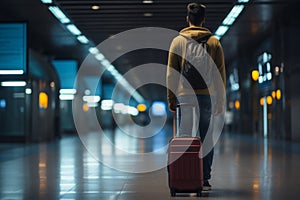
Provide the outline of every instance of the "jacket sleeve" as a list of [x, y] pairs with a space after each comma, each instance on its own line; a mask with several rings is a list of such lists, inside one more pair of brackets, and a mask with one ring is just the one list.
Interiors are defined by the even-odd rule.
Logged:
[[221, 45], [219, 41], [217, 46], [216, 53], [216, 64], [218, 68], [221, 75], [222, 81], [223, 79], [224, 86], [226, 86], [226, 77], [225, 62], [223, 50]]
[[175, 109], [176, 105], [176, 93], [180, 76], [180, 64], [182, 61], [181, 55], [179, 46], [175, 39], [174, 39], [171, 44], [169, 51], [168, 60], [167, 71], [166, 76], [167, 94], [167, 98], [169, 106], [169, 108], [171, 108]]
[[224, 86], [225, 87], [219, 90], [218, 89], [219, 94], [217, 94], [217, 103], [221, 104], [221, 106], [224, 103], [225, 99], [226, 92], [225, 94], [226, 82], [226, 75], [225, 62], [223, 50], [220, 42], [218, 40], [218, 44], [216, 48], [215, 55], [216, 56], [215, 63], [218, 69], [222, 79]]

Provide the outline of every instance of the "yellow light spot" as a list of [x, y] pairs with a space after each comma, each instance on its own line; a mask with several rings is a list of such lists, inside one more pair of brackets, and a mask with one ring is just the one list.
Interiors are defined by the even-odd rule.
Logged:
[[46, 167], [46, 164], [44, 163], [39, 163], [39, 167]]
[[254, 190], [258, 190], [259, 188], [259, 184], [253, 184], [253, 188]]
[[241, 101], [237, 100], [235, 102], [235, 107], [238, 111], [240, 108], [240, 102]]
[[268, 119], [272, 119], [272, 114], [270, 113], [268, 113], [268, 117], [267, 115]]
[[270, 105], [273, 103], [273, 98], [271, 96], [267, 96], [267, 104]]
[[147, 111], [146, 110], [147, 108], [145, 104], [138, 104], [137, 107], [138, 111], [141, 112]]
[[86, 112], [90, 109], [89, 108], [87, 104], [83, 104], [83, 111]]
[[91, 10], [99, 10], [100, 8], [101, 7], [97, 5], [93, 5], [91, 8], [93, 9]]
[[47, 109], [48, 105], [48, 95], [44, 92], [40, 92], [39, 97], [39, 107], [42, 108]]
[[276, 92], [276, 99], [279, 100], [281, 99], [281, 90], [279, 88]]
[[263, 106], [264, 104], [264, 97], [260, 98], [260, 105]]
[[257, 81], [259, 77], [259, 71], [257, 70], [253, 70], [252, 73], [252, 79], [255, 81]]
[[272, 97], [275, 98], [276, 96], [276, 92], [274, 90], [272, 93]]

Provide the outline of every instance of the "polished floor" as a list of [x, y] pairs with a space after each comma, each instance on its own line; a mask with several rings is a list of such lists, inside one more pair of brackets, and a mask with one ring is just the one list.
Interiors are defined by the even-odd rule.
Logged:
[[[100, 154], [115, 158], [112, 163], [117, 163], [116, 165], [106, 166], [107, 162], [98, 162], [102, 159], [94, 155], [92, 151], [76, 136], [65, 136], [59, 140], [48, 143], [34, 144], [0, 144], [0, 199], [4, 200], [13, 199], [47, 199], [51, 200], [60, 199], [69, 200], [74, 199], [133, 200], [188, 199], [261, 199], [265, 200], [284, 199], [299, 199], [300, 193], [300, 144], [294, 143], [265, 140], [261, 138], [226, 133], [222, 135], [215, 149], [215, 154], [211, 184], [214, 188], [208, 192], [203, 192], [203, 197], [198, 197], [194, 194], [181, 194], [176, 197], [170, 197], [167, 179], [167, 171], [165, 167], [138, 173], [127, 172], [140, 160], [127, 159], [127, 155], [110, 149], [104, 145], [98, 144]], [[124, 140], [118, 131], [107, 131], [108, 138], [114, 137], [114, 145], [122, 144], [127, 147], [127, 151], [146, 152], [154, 151], [153, 145], [166, 144], [171, 136], [165, 133], [160, 135], [158, 139], [142, 143], [137, 141]], [[96, 135], [91, 132], [86, 134], [92, 138]], [[162, 153], [157, 153], [158, 158]]]

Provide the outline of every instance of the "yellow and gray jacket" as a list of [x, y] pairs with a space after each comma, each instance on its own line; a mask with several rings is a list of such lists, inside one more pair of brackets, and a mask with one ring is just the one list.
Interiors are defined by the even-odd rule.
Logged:
[[[175, 105], [176, 101], [176, 96], [194, 94], [215, 95], [213, 94], [209, 94], [209, 90], [207, 89], [194, 90], [184, 87], [179, 79], [178, 72], [180, 72], [184, 62], [186, 43], [187, 41], [185, 37], [189, 37], [195, 40], [200, 40], [205, 37], [213, 34], [207, 29], [202, 27], [190, 26], [180, 31], [180, 34], [174, 38], [171, 44], [169, 52], [167, 73], [166, 78], [168, 91], [167, 92], [167, 96], [169, 105]], [[219, 41], [216, 37], [212, 36], [207, 40], [208, 49], [207, 50], [212, 59], [216, 65], [220, 73], [222, 79], [225, 87], [226, 76], [225, 71], [225, 64], [223, 50], [221, 45]], [[175, 93], [171, 92], [171, 87]], [[223, 101], [225, 99], [219, 99], [219, 101]]]

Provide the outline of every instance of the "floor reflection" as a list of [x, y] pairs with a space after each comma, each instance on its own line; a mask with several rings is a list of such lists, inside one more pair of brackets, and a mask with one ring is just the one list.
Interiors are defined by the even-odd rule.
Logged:
[[[67, 136], [60, 140], [49, 143], [35, 144], [23, 144], [1, 145], [0, 163], [0, 199], [103, 199], [107, 200], [164, 199], [199, 199], [193, 194], [181, 194], [180, 197], [171, 198], [169, 194], [167, 172], [165, 168], [145, 173], [128, 173], [113, 169], [98, 161], [93, 153], [87, 149], [78, 136]], [[300, 165], [300, 156], [299, 145], [295, 143], [276, 141], [232, 134], [223, 134], [215, 148], [215, 157], [213, 165], [212, 191], [203, 193], [202, 199], [264, 199], [268, 200], [288, 198], [297, 199], [300, 193], [298, 181]], [[130, 153], [142, 154], [158, 150], [167, 144], [171, 136], [170, 127], [154, 137], [142, 140], [128, 136], [120, 131], [106, 131], [105, 135], [111, 143], [123, 148]], [[135, 159], [105, 143], [96, 143], [100, 141], [94, 139], [100, 134], [91, 132], [86, 135], [95, 150], [107, 160], [115, 162], [121, 166], [148, 162], [145, 160]], [[163, 157], [158, 153], [154, 160], [158, 162]]]

